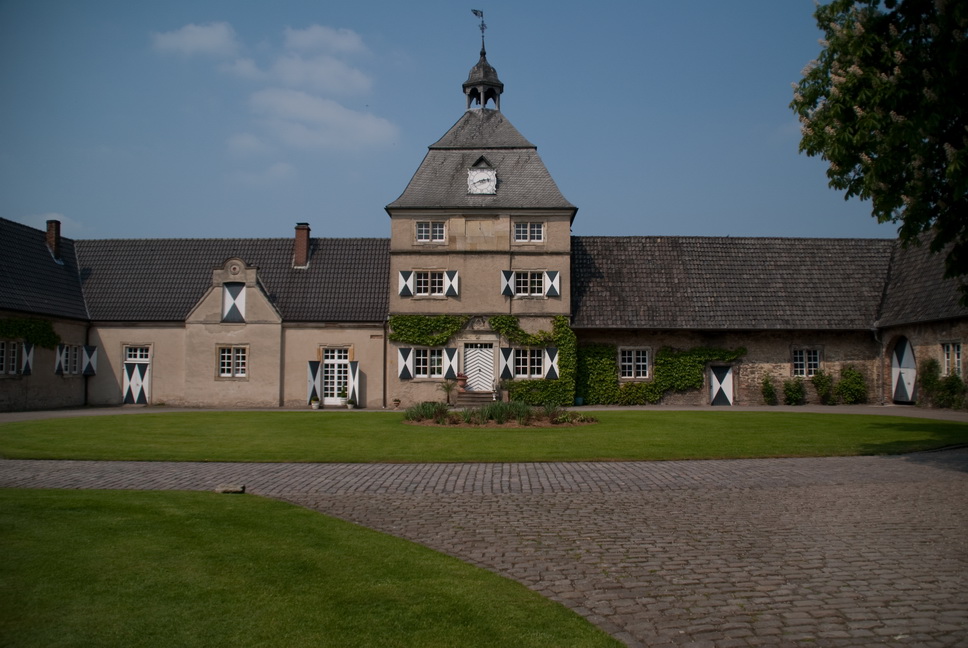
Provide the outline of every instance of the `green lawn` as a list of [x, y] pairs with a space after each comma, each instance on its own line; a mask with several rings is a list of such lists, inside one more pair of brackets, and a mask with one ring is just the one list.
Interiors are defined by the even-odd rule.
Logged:
[[152, 413], [42, 420], [0, 424], [0, 457], [42, 459], [309, 462], [475, 462], [614, 460], [654, 460], [794, 456], [833, 456], [900, 453], [968, 442], [968, 424], [902, 417], [837, 414], [833, 408], [830, 414], [773, 412], [607, 411], [593, 413], [601, 422], [589, 426], [538, 428], [441, 428], [405, 424], [400, 413], [368, 412], [224, 412]]
[[246, 495], [171, 492], [0, 490], [0, 645], [28, 648], [97, 647], [250, 646], [292, 648], [307, 646], [615, 646], [619, 644], [577, 615], [514, 582], [414, 544], [279, 502]]

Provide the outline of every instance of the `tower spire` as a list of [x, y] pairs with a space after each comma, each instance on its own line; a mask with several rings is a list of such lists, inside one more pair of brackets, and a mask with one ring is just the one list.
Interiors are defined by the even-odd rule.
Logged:
[[481, 45], [480, 60], [470, 71], [467, 81], [462, 85], [467, 101], [467, 110], [471, 109], [472, 105], [477, 104], [482, 108], [486, 108], [488, 100], [492, 101], [496, 110], [500, 110], [500, 96], [503, 92], [504, 85], [500, 81], [496, 71], [488, 62], [486, 58], [485, 39], [485, 31], [487, 27], [484, 21], [484, 14], [482, 10], [472, 9], [473, 15], [480, 19]]

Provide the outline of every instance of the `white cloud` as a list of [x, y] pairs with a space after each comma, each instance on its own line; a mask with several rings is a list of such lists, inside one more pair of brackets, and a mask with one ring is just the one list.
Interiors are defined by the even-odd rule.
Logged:
[[285, 85], [292, 87], [305, 87], [334, 94], [355, 94], [368, 92], [372, 85], [371, 80], [362, 72], [331, 56], [321, 56], [311, 59], [305, 59], [296, 54], [277, 59], [272, 68], [273, 75]]
[[301, 91], [285, 89], [266, 89], [253, 94], [249, 101], [253, 111], [262, 116], [269, 130], [285, 145], [300, 149], [350, 149], [385, 145], [397, 135], [396, 128], [391, 122], [376, 116], [347, 109], [335, 101], [314, 96]]
[[230, 152], [238, 156], [246, 156], [262, 154], [269, 151], [270, 147], [260, 138], [250, 133], [238, 133], [229, 137], [227, 141], [227, 146]]
[[345, 54], [365, 53], [367, 50], [362, 39], [356, 32], [344, 28], [338, 29], [314, 24], [305, 29], [298, 29], [286, 28], [284, 34], [284, 42], [287, 49], [303, 51], [319, 50]]
[[228, 63], [219, 66], [219, 71], [249, 80], [260, 81], [266, 80], [270, 77], [265, 71], [261, 70], [258, 66], [252, 59], [244, 58], [240, 58]]
[[230, 24], [223, 22], [216, 22], [203, 25], [189, 24], [177, 30], [161, 33], [151, 33], [153, 45], [157, 51], [187, 55], [202, 54], [208, 54], [220, 56], [232, 56], [238, 51], [239, 47], [235, 32]]
[[270, 188], [278, 185], [295, 176], [296, 172], [295, 167], [290, 164], [283, 162], [276, 162], [260, 172], [239, 172], [230, 177], [233, 182], [255, 188]]

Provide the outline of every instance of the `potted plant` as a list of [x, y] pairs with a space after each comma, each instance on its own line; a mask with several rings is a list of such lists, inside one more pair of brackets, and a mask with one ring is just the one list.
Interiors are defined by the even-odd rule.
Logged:
[[313, 396], [310, 400], [310, 405], [312, 409], [317, 410], [319, 409], [320, 403], [319, 399], [317, 396]]
[[354, 409], [356, 405], [356, 401], [354, 398], [350, 398], [346, 400], [346, 405], [348, 409]]
[[466, 390], [467, 376], [463, 373], [458, 373], [456, 377], [458, 390], [462, 392]]
[[345, 405], [347, 396], [346, 385], [342, 383], [339, 388], [337, 396], [339, 400], [340, 405]]
[[401, 403], [401, 399], [399, 398], [393, 398], [392, 401], [394, 408], [394, 409], [398, 409]]

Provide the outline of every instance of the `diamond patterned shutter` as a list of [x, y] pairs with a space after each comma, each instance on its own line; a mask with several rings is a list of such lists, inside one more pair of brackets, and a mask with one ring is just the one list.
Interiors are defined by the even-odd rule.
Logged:
[[322, 363], [319, 361], [308, 361], [307, 386], [307, 403], [310, 403], [314, 397], [318, 400], [321, 400], [321, 385], [320, 368]]
[[414, 354], [412, 348], [400, 348], [398, 351], [398, 377], [402, 380], [408, 380], [413, 379], [414, 371]]
[[505, 296], [512, 297], [514, 296], [514, 287], [515, 275], [514, 271], [508, 270], [502, 270], [502, 289], [501, 294]]
[[150, 366], [148, 363], [126, 362], [123, 366], [123, 387], [124, 393], [123, 404], [148, 404], [147, 396], [150, 388]]
[[84, 345], [82, 351], [82, 374], [86, 376], [91, 376], [96, 375], [97, 363], [97, 347]]
[[514, 350], [511, 348], [502, 348], [499, 349], [499, 371], [500, 379], [513, 379], [514, 375], [513, 370], [513, 356]]
[[414, 271], [400, 271], [399, 276], [399, 295], [402, 297], [412, 297], [414, 294]]
[[459, 284], [458, 271], [454, 270], [449, 270], [444, 273], [444, 292], [446, 297], [457, 297], [459, 294]]
[[444, 348], [443, 365], [443, 378], [450, 380], [456, 380], [458, 371], [458, 348]]
[[32, 370], [34, 351], [34, 347], [33, 343], [23, 342], [23, 351], [21, 359], [21, 375], [32, 375]]
[[360, 390], [359, 379], [359, 361], [349, 361], [349, 370], [347, 390], [347, 398], [348, 400], [352, 399], [357, 405], [360, 405], [359, 388]]
[[544, 351], [544, 378], [549, 379], [559, 379], [558, 356], [558, 348], [546, 348]]
[[545, 295], [547, 297], [560, 297], [560, 273], [557, 271], [547, 271], [544, 273]]
[[67, 349], [66, 345], [60, 344], [57, 347], [55, 355], [55, 366], [54, 371], [55, 375], [64, 375], [67, 362]]
[[732, 405], [733, 388], [732, 367], [728, 366], [711, 366], [710, 371], [711, 405], [718, 406], [728, 406]]
[[223, 284], [222, 322], [231, 323], [245, 323], [245, 284], [241, 282], [228, 282]]

